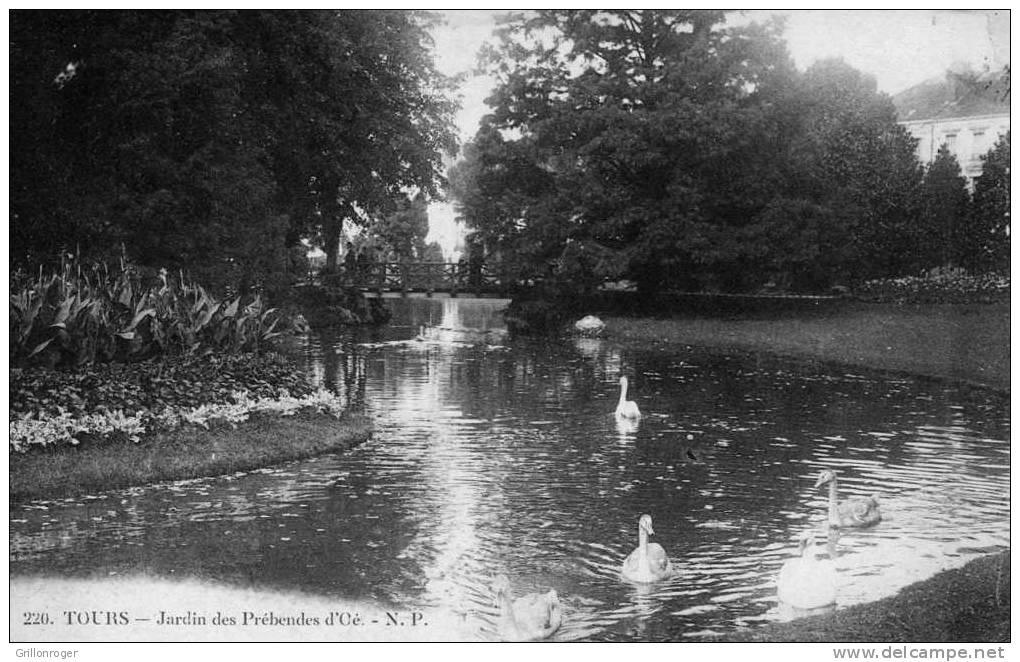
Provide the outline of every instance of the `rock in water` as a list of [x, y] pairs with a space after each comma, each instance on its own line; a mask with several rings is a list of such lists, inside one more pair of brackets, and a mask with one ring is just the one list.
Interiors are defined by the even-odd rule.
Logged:
[[592, 315], [588, 315], [574, 323], [574, 329], [579, 333], [586, 336], [596, 336], [601, 335], [605, 328], [605, 323], [598, 318]]

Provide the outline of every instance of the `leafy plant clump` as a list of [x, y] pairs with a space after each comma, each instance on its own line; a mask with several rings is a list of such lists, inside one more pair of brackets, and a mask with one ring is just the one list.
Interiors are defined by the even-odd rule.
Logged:
[[211, 423], [235, 425], [258, 413], [289, 416], [300, 410], [323, 411], [339, 418], [343, 407], [331, 392], [313, 389], [302, 372], [278, 353], [199, 356], [188, 355], [132, 364], [101, 364], [74, 370], [52, 370], [40, 367], [10, 370], [10, 452], [22, 452], [67, 444], [96, 443], [119, 439], [139, 442], [144, 435], [190, 425], [208, 428]]
[[880, 302], [923, 304], [956, 303], [986, 303], [1008, 300], [1010, 289], [1010, 276], [1002, 274], [992, 273], [972, 275], [961, 269], [934, 270], [927, 275], [867, 281], [856, 289], [856, 294], [864, 300]]
[[379, 298], [369, 298], [356, 288], [346, 287], [339, 283], [341, 279], [333, 274], [325, 278], [325, 285], [310, 285], [294, 288], [292, 295], [292, 303], [311, 327], [317, 329], [346, 325], [375, 325], [384, 324], [390, 320], [392, 313]]
[[264, 349], [270, 340], [295, 327], [295, 323], [265, 305], [260, 296], [219, 299], [183, 277], [170, 278], [164, 269], [155, 278], [145, 279], [137, 269], [124, 265], [112, 273], [107, 266], [98, 264], [87, 267], [73, 261], [65, 261], [59, 273], [33, 276], [17, 272], [11, 279], [9, 327], [11, 365], [61, 367], [73, 367], [97, 363], [138, 361], [156, 356], [254, 352]]
[[232, 394], [238, 391], [246, 391], [254, 398], [276, 397], [283, 392], [302, 397], [314, 391], [305, 376], [281, 355], [275, 353], [170, 357], [134, 364], [103, 364], [72, 370], [51, 370], [40, 367], [11, 370], [9, 375], [11, 415], [55, 416], [64, 411], [75, 416], [119, 410], [130, 416], [138, 413], [157, 411], [170, 407], [180, 409], [229, 402]]

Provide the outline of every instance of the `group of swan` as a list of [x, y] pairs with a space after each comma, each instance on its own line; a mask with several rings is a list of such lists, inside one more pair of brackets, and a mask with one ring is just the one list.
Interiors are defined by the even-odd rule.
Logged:
[[[496, 629], [504, 641], [533, 641], [548, 638], [560, 627], [562, 620], [562, 611], [557, 593], [554, 589], [544, 593], [531, 593], [515, 599], [511, 597], [509, 580], [504, 574], [495, 579], [492, 588], [500, 614]], [[620, 572], [621, 578], [639, 584], [650, 584], [668, 579], [674, 575], [673, 567], [663, 547], [656, 543], [648, 543], [648, 536], [654, 534], [651, 515], [643, 514], [638, 522], [638, 546], [624, 560]]]
[[[797, 609], [808, 610], [835, 606], [837, 593], [837, 574], [832, 559], [818, 559], [815, 553], [815, 535], [811, 530], [800, 534], [798, 555], [784, 564], [777, 577], [777, 590], [779, 602]], [[509, 580], [501, 574], [493, 587], [500, 613], [498, 628], [501, 637], [508, 641], [533, 641], [549, 637], [561, 626], [562, 612], [556, 590], [528, 595], [511, 600]], [[642, 514], [638, 523], [638, 546], [624, 559], [620, 572], [622, 578], [633, 583], [650, 584], [670, 579], [674, 574], [674, 568], [663, 546], [648, 541], [648, 536], [654, 535], [651, 515]], [[829, 484], [829, 525], [831, 529], [874, 525], [882, 519], [875, 497], [855, 498], [838, 503], [836, 473], [826, 468], [818, 477], [815, 488]]]
[[[784, 564], [777, 577], [778, 598], [781, 602], [799, 609], [813, 609], [835, 605], [838, 579], [832, 559], [818, 559], [815, 554], [815, 535], [809, 531], [800, 535], [798, 555]], [[533, 641], [549, 637], [561, 626], [562, 612], [556, 590], [528, 594], [515, 600], [511, 598], [509, 580], [502, 574], [496, 579], [493, 588], [500, 613], [498, 627], [501, 638], [508, 641]], [[633, 583], [650, 584], [670, 579], [674, 574], [674, 568], [663, 546], [648, 541], [648, 537], [654, 534], [651, 515], [642, 514], [638, 523], [638, 546], [624, 559], [620, 572], [622, 578]], [[873, 525], [882, 519], [875, 497], [855, 498], [838, 503], [836, 472], [825, 468], [818, 477], [814, 488], [829, 484], [828, 523], [831, 528], [861, 527]], [[640, 419], [641, 413], [636, 403], [627, 399], [628, 379], [621, 376], [619, 400], [615, 412], [617, 418], [631, 420]]]
[[[492, 587], [499, 613], [497, 628], [500, 637], [506, 641], [532, 641], [550, 637], [559, 627], [562, 620], [562, 612], [557, 594], [554, 589], [544, 593], [531, 593], [515, 599], [511, 598], [509, 581], [505, 575], [499, 575]], [[648, 541], [648, 536], [654, 533], [650, 516], [646, 514], [640, 517], [638, 529], [638, 546], [623, 562], [621, 577], [639, 583], [651, 583], [672, 575], [672, 566], [662, 546]], [[615, 412], [616, 418], [628, 421], [635, 421], [642, 416], [636, 402], [626, 400], [628, 381], [626, 377], [620, 377], [621, 392]]]
[[[833, 557], [834, 544], [830, 537], [830, 559], [818, 559], [815, 553], [815, 536], [811, 530], [800, 534], [798, 556], [785, 562], [777, 577], [777, 593], [780, 602], [795, 609], [810, 610], [835, 606], [837, 593], [837, 577]], [[817, 478], [815, 488], [828, 484], [829, 490], [827, 523], [830, 531], [846, 528], [858, 528], [874, 525], [882, 520], [876, 497], [859, 497], [838, 501], [836, 472], [830, 469], [823, 469]]]

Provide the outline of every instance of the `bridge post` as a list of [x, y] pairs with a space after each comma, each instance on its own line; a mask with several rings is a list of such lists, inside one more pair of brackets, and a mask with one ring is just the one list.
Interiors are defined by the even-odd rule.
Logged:
[[400, 263], [401, 281], [401, 287], [402, 297], [407, 297], [409, 292], [409, 272], [407, 264], [403, 262]]

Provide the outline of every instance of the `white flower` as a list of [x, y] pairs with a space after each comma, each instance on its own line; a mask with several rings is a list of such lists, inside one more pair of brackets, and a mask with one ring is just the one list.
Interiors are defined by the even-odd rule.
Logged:
[[210, 421], [220, 420], [235, 425], [248, 419], [252, 412], [263, 412], [290, 417], [304, 408], [340, 417], [344, 410], [342, 403], [336, 395], [322, 388], [314, 393], [298, 398], [285, 393], [278, 398], [266, 398], [251, 400], [248, 391], [237, 391], [231, 395], [234, 402], [219, 404], [205, 404], [195, 408], [177, 411], [167, 408], [155, 413], [142, 413], [127, 417], [121, 410], [84, 415], [77, 418], [62, 409], [55, 415], [19, 415], [10, 422], [9, 447], [12, 452], [26, 452], [30, 446], [48, 446], [58, 444], [78, 445], [80, 434], [106, 436], [119, 432], [137, 443], [149, 427], [173, 429], [187, 422], [208, 429]]

